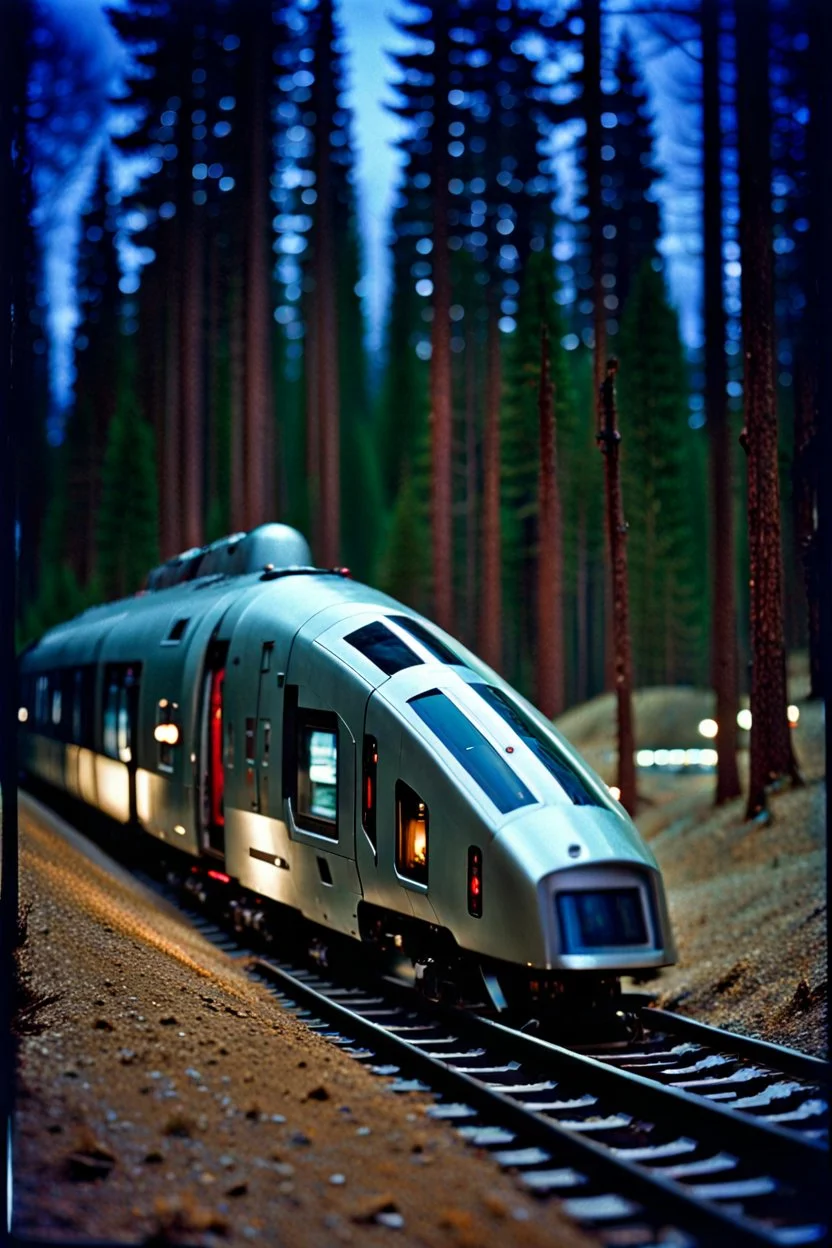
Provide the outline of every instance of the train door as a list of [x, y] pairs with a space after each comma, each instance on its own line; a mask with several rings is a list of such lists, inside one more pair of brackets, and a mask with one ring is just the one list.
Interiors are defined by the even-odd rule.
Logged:
[[334, 654], [310, 639], [299, 637], [292, 648], [284, 694], [282, 775], [285, 819], [293, 845], [293, 869], [298, 893], [304, 898], [304, 911], [319, 921], [353, 935], [357, 934], [357, 904], [361, 894], [356, 864], [356, 798], [360, 764], [359, 753], [365, 706], [370, 690], [366, 683]]
[[223, 748], [223, 731], [224, 691], [228, 645], [224, 643], [214, 643], [209, 647], [204, 671], [202, 692], [198, 798], [199, 804], [202, 850], [208, 854], [222, 859], [225, 855], [225, 778]]

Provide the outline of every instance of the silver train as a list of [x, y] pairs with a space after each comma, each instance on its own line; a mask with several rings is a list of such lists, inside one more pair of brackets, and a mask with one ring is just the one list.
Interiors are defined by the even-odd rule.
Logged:
[[180, 556], [150, 573], [146, 592], [91, 610], [49, 632], [20, 657], [21, 762], [28, 774], [189, 855], [196, 875], [249, 890], [254, 924], [308, 921], [320, 932], [399, 953], [424, 976], [453, 977], [474, 973], [500, 1008], [522, 1000], [565, 1004], [572, 988], [589, 997], [615, 994], [621, 973], [645, 973], [675, 960], [663, 886], [655, 859], [605, 785], [543, 716], [458, 642], [400, 603], [349, 578], [345, 570], [314, 569], [306, 540], [295, 530], [273, 523]]

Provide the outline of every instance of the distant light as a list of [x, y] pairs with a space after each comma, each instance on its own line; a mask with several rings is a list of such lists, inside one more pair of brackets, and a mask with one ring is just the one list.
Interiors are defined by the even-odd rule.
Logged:
[[230, 111], [234, 109], [236, 104], [236, 100], [234, 96], [223, 96], [219, 102], [219, 106], [222, 111]]
[[238, 36], [232, 34], [225, 36], [222, 47], [226, 51], [235, 51], [240, 45], [240, 40]]
[[717, 765], [718, 759], [717, 751], [713, 749], [702, 749], [700, 752], [699, 762], [700, 766], [708, 766], [713, 767]]
[[669, 764], [670, 760], [670, 751], [667, 749], [659, 749], [654, 752], [654, 763], [658, 766], [665, 766]]
[[608, 787], [610, 793], [616, 801], [620, 801], [621, 793], [620, 788], [613, 785]]
[[29, 717], [28, 709], [24, 706], [19, 708], [18, 713], [18, 719], [20, 723], [26, 723]]
[[512, 333], [516, 330], [517, 324], [516, 320], [510, 316], [503, 316], [499, 318], [498, 325], [499, 330], [503, 333]]
[[680, 767], [685, 765], [685, 750], [680, 748], [675, 748], [670, 750], [669, 762], [671, 766]]
[[158, 214], [161, 219], [166, 220], [170, 219], [175, 215], [176, 209], [175, 204], [169, 201], [164, 203], [160, 206]]
[[787, 712], [788, 720], [791, 726], [796, 726], [799, 721], [800, 715], [799, 708], [795, 705], [788, 705]]
[[233, 190], [235, 183], [235, 179], [230, 176], [223, 176], [218, 183], [220, 191], [226, 192]]
[[716, 737], [718, 733], [718, 724], [713, 718], [706, 718], [699, 722], [698, 728], [699, 734], [706, 738], [711, 739]]
[[571, 332], [561, 339], [561, 344], [565, 350], [571, 351], [575, 349], [579, 346], [579, 339], [577, 335]]
[[744, 730], [750, 730], [752, 725], [752, 715], [750, 709], [741, 709], [737, 715], [737, 723], [740, 728]]
[[433, 283], [430, 279], [424, 278], [417, 281], [415, 288], [417, 294], [423, 297], [430, 296], [433, 292]]
[[654, 751], [651, 749], [640, 749], [636, 755], [636, 761], [638, 766], [643, 767], [649, 767], [654, 765]]
[[192, 175], [195, 180], [204, 180], [208, 174], [208, 168], [206, 164], [201, 161], [193, 166], [192, 171]]

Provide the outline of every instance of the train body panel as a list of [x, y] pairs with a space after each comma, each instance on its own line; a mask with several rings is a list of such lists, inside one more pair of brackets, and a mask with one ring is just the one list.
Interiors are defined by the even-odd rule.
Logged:
[[[93, 610], [52, 631], [21, 657], [21, 763], [32, 775], [192, 855], [205, 866], [343, 936], [402, 944], [415, 959], [440, 945], [479, 962], [547, 972], [614, 974], [668, 964], [674, 953], [662, 883], [655, 859], [604, 784], [541, 713], [455, 640], [393, 599], [338, 575], [304, 567], [269, 567], [259, 573], [245, 562], [269, 545], [256, 533], [183, 556], [151, 574], [152, 592]], [[308, 551], [301, 536], [279, 527], [274, 550]], [[199, 570], [201, 556], [210, 573], [177, 584], [177, 577]], [[237, 575], [220, 575], [225, 559], [237, 560]]]

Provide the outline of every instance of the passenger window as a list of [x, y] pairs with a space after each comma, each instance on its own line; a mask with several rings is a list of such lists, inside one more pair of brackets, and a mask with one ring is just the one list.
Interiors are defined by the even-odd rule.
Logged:
[[189, 622], [189, 618], [180, 618], [175, 621], [170, 630], [163, 644], [178, 644], [184, 635], [186, 629]]
[[362, 826], [374, 850], [377, 850], [376, 808], [378, 749], [376, 739], [372, 736], [366, 734], [364, 738], [363, 761], [362, 802]]
[[334, 839], [338, 837], [337, 819], [338, 739], [337, 716], [332, 712], [311, 711], [298, 708], [296, 818], [299, 826]]
[[252, 767], [255, 761], [255, 722], [254, 718], [246, 718], [245, 723], [245, 759], [247, 766]]
[[111, 682], [107, 687], [103, 718], [103, 746], [105, 755], [114, 758], [118, 758], [118, 744], [117, 735], [118, 713], [119, 687], [116, 683]]
[[406, 668], [421, 664], [422, 660], [401, 638], [379, 621], [375, 621], [345, 636], [345, 641], [355, 648], [388, 676]]
[[506, 813], [535, 802], [535, 798], [522, 781], [475, 725], [453, 701], [436, 689], [409, 699], [409, 705], [480, 787], [501, 813]]
[[427, 806], [415, 791], [400, 779], [396, 785], [396, 869], [399, 874], [416, 883], [428, 885], [428, 848], [429, 818]]

